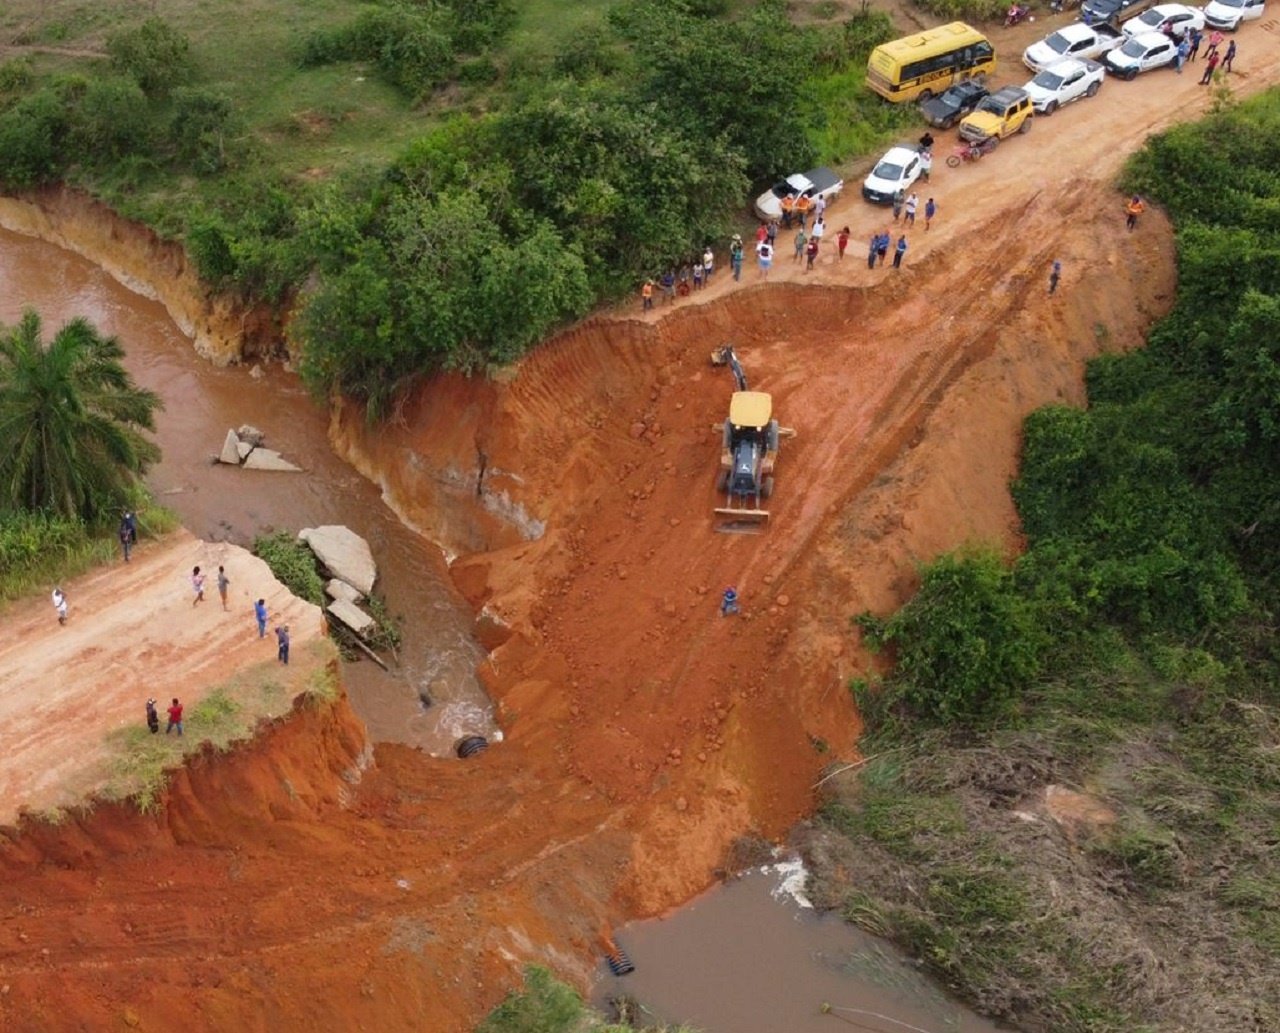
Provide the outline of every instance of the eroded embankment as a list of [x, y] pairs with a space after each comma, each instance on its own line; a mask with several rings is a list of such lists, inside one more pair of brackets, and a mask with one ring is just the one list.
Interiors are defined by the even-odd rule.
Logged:
[[267, 305], [247, 306], [232, 295], [212, 293], [204, 284], [180, 243], [164, 240], [150, 228], [122, 219], [106, 206], [82, 192], [65, 186], [54, 186], [17, 197], [0, 196], [0, 227], [47, 241], [86, 257], [137, 293], [159, 301], [202, 356], [220, 366], [280, 351], [282, 340], [280, 317]]
[[[1080, 400], [1082, 361], [1104, 347], [1133, 347], [1173, 295], [1170, 234], [1153, 218], [1141, 235], [1115, 234], [1112, 213], [1096, 211], [1097, 182], [1036, 196], [1025, 209], [950, 238], [949, 248], [869, 289], [762, 285], [676, 312], [653, 327], [626, 320], [592, 322], [539, 349], [502, 385], [442, 378], [426, 386], [398, 424], [370, 433], [344, 413], [333, 438], [414, 522], [444, 534], [464, 556], [453, 569], [468, 596], [516, 628], [483, 672], [502, 706], [508, 741], [469, 764], [434, 762], [399, 746], [378, 747], [376, 766], [345, 799], [331, 767], [327, 794], [295, 785], [291, 758], [325, 771], [327, 762], [304, 721], [289, 742], [268, 735], [250, 747], [258, 777], [224, 782], [225, 794], [277, 802], [220, 810], [202, 792], [191, 794], [192, 832], [141, 831], [105, 811], [101, 827], [52, 829], [0, 889], [0, 1018], [19, 1028], [93, 1028], [136, 1018], [144, 1028], [464, 1029], [509, 986], [513, 967], [532, 957], [584, 978], [602, 926], [680, 903], [709, 882], [733, 840], [748, 830], [779, 837], [808, 807], [821, 765], [853, 755], [857, 724], [843, 682], [865, 663], [847, 617], [865, 607], [888, 608], [913, 586], [916, 562], [973, 537], [1016, 545], [1017, 526], [1008, 493], [1023, 415], [1048, 400]], [[772, 392], [780, 418], [798, 432], [784, 447], [770, 529], [763, 536], [715, 535], [711, 525], [717, 433], [733, 384], [705, 361], [711, 346], [735, 340], [754, 386]], [[1049, 299], [1042, 276], [1052, 256], [1071, 262], [1070, 290]], [[721, 620], [715, 597], [730, 582], [743, 592], [745, 615]], [[281, 802], [312, 792], [313, 808]]]

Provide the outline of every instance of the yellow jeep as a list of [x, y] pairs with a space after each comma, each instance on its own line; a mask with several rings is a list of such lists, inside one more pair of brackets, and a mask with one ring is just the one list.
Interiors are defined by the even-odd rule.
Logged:
[[1032, 100], [1024, 89], [1017, 87], [1005, 87], [983, 99], [975, 110], [963, 119], [959, 128], [960, 137], [970, 143], [979, 143], [994, 138], [998, 139], [1007, 137], [1016, 132], [1024, 133], [1030, 128], [1033, 111]]

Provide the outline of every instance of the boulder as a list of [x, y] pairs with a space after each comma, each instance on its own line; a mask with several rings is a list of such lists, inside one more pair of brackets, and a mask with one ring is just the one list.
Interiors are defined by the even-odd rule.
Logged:
[[261, 366], [255, 363], [251, 368], [249, 372], [250, 377], [256, 380], [263, 378], [265, 373]]
[[256, 447], [262, 444], [265, 440], [265, 434], [261, 431], [254, 427], [246, 424], [241, 426], [236, 432], [240, 440], [245, 441]]
[[364, 637], [374, 629], [376, 625], [375, 620], [353, 603], [345, 599], [335, 599], [328, 605], [327, 609], [334, 617], [360, 637]]
[[322, 527], [303, 529], [299, 534], [299, 540], [306, 542], [322, 564], [331, 574], [366, 595], [372, 590], [377, 574], [375, 564], [367, 542], [348, 528], [340, 525], [327, 525]]
[[325, 589], [326, 594], [331, 598], [337, 600], [344, 600], [353, 604], [358, 604], [363, 600], [364, 596], [352, 586], [341, 580], [334, 578], [327, 582]]
[[277, 451], [256, 447], [247, 456], [244, 462], [244, 467], [248, 469], [289, 472], [302, 472], [300, 468], [286, 460]]
[[239, 440], [234, 430], [228, 430], [224, 443], [218, 456], [219, 462], [238, 466], [242, 460], [238, 450]]
[[236, 446], [238, 454], [243, 461], [254, 449], [254, 446], [250, 443], [238, 440]]

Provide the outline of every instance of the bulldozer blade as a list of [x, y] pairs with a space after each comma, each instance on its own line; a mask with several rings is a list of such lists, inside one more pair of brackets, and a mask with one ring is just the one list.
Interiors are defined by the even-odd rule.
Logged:
[[717, 508], [713, 511], [718, 517], [725, 518], [723, 522], [717, 525], [716, 530], [722, 533], [758, 533], [762, 532], [769, 519], [769, 511], [760, 509]]

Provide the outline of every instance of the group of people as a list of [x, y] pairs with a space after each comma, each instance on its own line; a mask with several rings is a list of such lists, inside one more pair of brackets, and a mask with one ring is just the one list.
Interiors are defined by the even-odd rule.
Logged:
[[694, 259], [692, 263], [687, 261], [678, 268], [668, 268], [661, 276], [657, 284], [652, 279], [646, 280], [642, 288], [643, 309], [647, 311], [653, 308], [655, 290], [660, 286], [666, 304], [673, 302], [677, 296], [685, 297], [709, 284], [715, 268], [715, 257], [711, 246], [707, 245], [702, 254]]
[[[1213, 76], [1220, 64], [1225, 73], [1232, 72], [1232, 65], [1237, 53], [1237, 45], [1234, 39], [1230, 42], [1224, 54], [1219, 50], [1225, 38], [1221, 31], [1215, 29], [1209, 36], [1209, 41], [1205, 52], [1206, 66], [1199, 83], [1203, 85], [1210, 84]], [[1174, 61], [1175, 70], [1181, 75], [1184, 63], [1196, 60], [1205, 35], [1198, 27], [1178, 33], [1176, 26], [1166, 24], [1163, 31], [1173, 39], [1177, 40]]]

